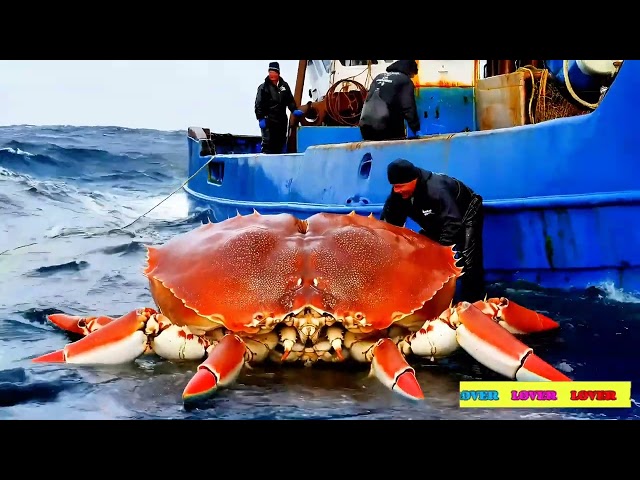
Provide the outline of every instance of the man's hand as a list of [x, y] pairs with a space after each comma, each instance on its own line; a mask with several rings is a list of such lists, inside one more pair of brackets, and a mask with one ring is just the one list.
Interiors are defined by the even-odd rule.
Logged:
[[266, 127], [266, 118], [265, 120], [264, 118], [259, 120], [259, 126], [261, 129], [265, 129]]

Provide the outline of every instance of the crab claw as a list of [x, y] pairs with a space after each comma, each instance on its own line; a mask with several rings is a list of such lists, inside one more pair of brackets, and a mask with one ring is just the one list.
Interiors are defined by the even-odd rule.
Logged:
[[336, 356], [340, 361], [344, 361], [345, 359], [342, 348], [344, 339], [342, 329], [338, 327], [333, 326], [328, 328], [326, 334], [329, 341], [335, 352]]
[[296, 342], [298, 333], [293, 327], [286, 327], [281, 330], [280, 334], [280, 338], [284, 349], [283, 353], [281, 357], [281, 361], [284, 362], [289, 356]]
[[151, 314], [149, 309], [142, 309], [133, 311], [106, 324], [91, 334], [77, 341], [67, 345], [61, 350], [35, 358], [33, 362], [43, 363], [48, 362], [62, 362], [74, 364], [118, 364], [132, 361], [144, 353], [147, 347], [147, 336], [144, 331], [145, 325]]
[[33, 359], [34, 362], [41, 363], [65, 363], [65, 350], [58, 350]]
[[403, 355], [390, 338], [383, 338], [377, 342], [374, 347], [371, 365], [372, 372], [384, 385], [393, 390], [408, 398], [416, 400], [424, 399], [424, 395], [416, 378], [414, 369], [407, 363]]
[[480, 363], [500, 374], [519, 381], [570, 381], [572, 380], [534, 354], [532, 349], [520, 341], [506, 330], [494, 322], [479, 309], [468, 302], [462, 302], [454, 310], [451, 316], [452, 323], [457, 324], [456, 337], [461, 347]]
[[212, 348], [206, 360], [200, 364], [196, 373], [189, 382], [183, 392], [183, 401], [201, 400], [210, 395], [220, 386], [226, 386], [234, 382], [238, 376], [244, 364], [246, 348], [245, 344], [239, 336], [232, 334], [227, 334]]
[[52, 314], [47, 316], [48, 320], [61, 329], [70, 332], [81, 335], [87, 335], [115, 320], [113, 317], [104, 316], [96, 317], [89, 317], [77, 316], [60, 313], [61, 314]]
[[491, 298], [475, 302], [472, 304], [490, 317], [500, 325], [513, 334], [525, 334], [534, 333], [556, 329], [560, 326], [557, 322], [544, 315], [524, 307], [504, 297], [498, 298]]

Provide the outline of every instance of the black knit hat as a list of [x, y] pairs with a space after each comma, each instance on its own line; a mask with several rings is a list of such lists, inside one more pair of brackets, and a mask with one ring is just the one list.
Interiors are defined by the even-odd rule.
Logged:
[[279, 64], [278, 62], [271, 62], [270, 61], [268, 70], [271, 71], [275, 71], [279, 73], [280, 73], [280, 69]]
[[393, 161], [388, 165], [387, 172], [388, 180], [390, 184], [402, 184], [410, 182], [418, 177], [418, 170], [410, 161], [400, 158]]

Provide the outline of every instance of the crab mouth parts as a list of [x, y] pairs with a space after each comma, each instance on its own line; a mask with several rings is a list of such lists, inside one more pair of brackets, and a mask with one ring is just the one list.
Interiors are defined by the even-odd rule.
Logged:
[[305, 364], [315, 363], [319, 360], [330, 361], [341, 361], [349, 356], [348, 350], [352, 344], [366, 338], [378, 338], [386, 333], [386, 328], [380, 331], [366, 328], [367, 324], [363, 314], [359, 313], [352, 316], [338, 317], [312, 305], [304, 305], [269, 325], [265, 325], [258, 335], [265, 340], [268, 336], [273, 336], [273, 343], [269, 348], [279, 361], [300, 361]]
[[299, 329], [306, 325], [313, 325], [317, 327], [333, 325], [337, 323], [342, 325], [347, 330], [357, 330], [361, 327], [370, 327], [371, 325], [367, 320], [364, 314], [358, 312], [352, 316], [350, 315], [342, 318], [338, 318], [331, 313], [310, 305], [306, 305], [285, 315], [280, 323]]

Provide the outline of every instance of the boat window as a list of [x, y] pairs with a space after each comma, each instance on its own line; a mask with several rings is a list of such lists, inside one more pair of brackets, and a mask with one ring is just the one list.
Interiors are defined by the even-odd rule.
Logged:
[[224, 162], [215, 162], [211, 161], [209, 164], [209, 175], [208, 182], [217, 186], [221, 186], [223, 181], [224, 175]]

